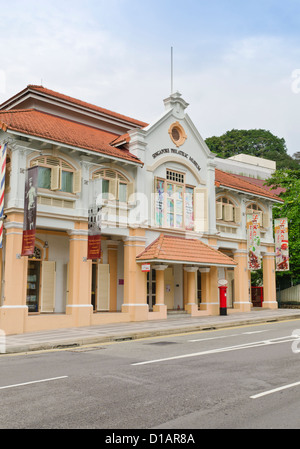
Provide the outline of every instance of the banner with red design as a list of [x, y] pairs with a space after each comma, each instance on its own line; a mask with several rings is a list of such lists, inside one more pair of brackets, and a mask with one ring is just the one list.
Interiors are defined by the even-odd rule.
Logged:
[[288, 222], [287, 218], [280, 218], [274, 220], [275, 228], [275, 242], [276, 264], [276, 271], [289, 271], [289, 253], [288, 230]]
[[260, 233], [260, 225], [259, 221], [260, 217], [259, 215], [254, 213], [255, 214], [247, 214], [247, 237], [248, 259], [248, 269], [251, 271], [255, 271], [261, 268], [261, 247], [260, 242], [261, 244]]

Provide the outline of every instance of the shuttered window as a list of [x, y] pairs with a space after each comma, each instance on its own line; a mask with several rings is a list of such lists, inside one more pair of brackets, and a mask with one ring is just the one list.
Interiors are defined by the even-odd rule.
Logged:
[[117, 200], [124, 203], [128, 202], [129, 200], [133, 200], [132, 195], [134, 192], [134, 183], [130, 182], [123, 174], [117, 171], [110, 169], [107, 168], [96, 171], [93, 175], [93, 179], [102, 179], [102, 199], [111, 200]]
[[259, 221], [260, 226], [266, 229], [269, 228], [270, 224], [270, 218], [268, 213], [263, 211], [259, 205], [255, 203], [254, 203], [247, 205], [246, 213], [249, 214], [258, 214], [259, 218], [258, 223]]
[[216, 200], [216, 219], [218, 220], [222, 220], [226, 222], [236, 223], [240, 223], [241, 219], [241, 212], [240, 208], [234, 205], [232, 201], [225, 197], [221, 197]]
[[37, 164], [39, 168], [38, 175], [38, 187], [54, 191], [60, 191], [70, 193], [81, 193], [81, 170], [76, 171], [70, 164], [63, 160], [52, 156], [41, 156], [31, 161], [31, 166], [36, 166]]

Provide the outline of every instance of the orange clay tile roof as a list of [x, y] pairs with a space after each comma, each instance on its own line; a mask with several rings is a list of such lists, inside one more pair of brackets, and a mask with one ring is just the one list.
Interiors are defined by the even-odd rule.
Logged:
[[260, 196], [281, 202], [284, 201], [276, 195], [271, 191], [263, 188], [253, 183], [249, 180], [245, 180], [236, 175], [224, 172], [218, 169], [215, 169], [215, 182], [217, 187], [228, 187], [233, 189]]
[[154, 262], [167, 262], [167, 261], [205, 266], [235, 266], [236, 262], [228, 256], [196, 239], [187, 239], [183, 237], [177, 237], [162, 234], [153, 242], [140, 254], [136, 258], [137, 262], [153, 261]]
[[63, 144], [97, 152], [112, 157], [141, 164], [143, 163], [135, 156], [128, 151], [116, 148], [110, 145], [111, 140], [112, 141], [119, 137], [115, 134], [75, 122], [43, 112], [32, 109], [26, 109], [22, 110], [18, 110], [0, 111], [0, 129], [6, 130], [7, 129], [25, 134], [29, 136], [33, 136], [51, 140]]
[[[12, 100], [16, 97], [20, 96], [28, 91], [34, 91], [39, 93], [43, 95], [50, 96], [62, 101], [71, 103], [80, 107], [86, 108], [102, 114], [108, 115], [117, 119], [123, 120], [129, 122], [134, 125], [138, 127], [144, 127], [148, 125], [147, 123], [143, 122], [127, 116], [114, 112], [104, 108], [99, 107], [90, 103], [62, 94], [42, 86], [34, 85], [28, 85], [25, 89], [10, 99], [8, 101]], [[5, 105], [7, 102], [2, 103]], [[1, 108], [2, 105], [0, 105], [0, 110]]]
[[266, 190], [270, 191], [275, 195], [279, 196], [282, 193], [286, 191], [286, 189], [281, 187], [278, 187], [273, 189], [272, 186], [270, 186], [264, 185], [266, 181], [267, 180], [253, 178], [244, 176], [242, 175], [234, 175], [240, 178], [253, 184], [257, 185]]

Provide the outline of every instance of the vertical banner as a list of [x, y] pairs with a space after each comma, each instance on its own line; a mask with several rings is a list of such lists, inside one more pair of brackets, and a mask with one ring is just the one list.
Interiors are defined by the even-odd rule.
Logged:
[[281, 218], [279, 219], [275, 219], [274, 223], [275, 227], [275, 241], [276, 263], [276, 271], [289, 271], [289, 256], [288, 233], [288, 218]]
[[95, 205], [89, 206], [88, 227], [88, 252], [87, 259], [101, 259], [101, 213], [102, 207]]
[[23, 239], [22, 244], [22, 256], [29, 256], [34, 254], [35, 239], [36, 223], [37, 199], [38, 170], [38, 166], [35, 166], [26, 170], [25, 186], [24, 207]]
[[248, 260], [248, 268], [251, 272], [257, 270], [261, 268], [261, 259], [260, 236], [260, 230], [259, 215], [254, 213], [255, 214], [247, 214], [247, 238]]
[[2, 248], [3, 244], [3, 230], [4, 210], [4, 198], [5, 184], [6, 164], [6, 160], [7, 144], [5, 143], [1, 149], [1, 145], [0, 147], [1, 153], [1, 183], [0, 190], [1, 188], [0, 197], [0, 248]]
[[164, 204], [164, 181], [162, 180], [156, 179], [155, 194], [155, 225], [160, 227], [163, 226], [163, 222]]

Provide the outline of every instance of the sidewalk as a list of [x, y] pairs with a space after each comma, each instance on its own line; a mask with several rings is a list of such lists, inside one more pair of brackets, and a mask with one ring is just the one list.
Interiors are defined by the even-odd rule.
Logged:
[[97, 326], [63, 329], [22, 334], [5, 337], [5, 353], [8, 354], [44, 350], [65, 348], [69, 346], [79, 346], [118, 341], [130, 340], [197, 331], [215, 329], [220, 329], [228, 327], [280, 321], [287, 320], [299, 320], [299, 324], [295, 322], [295, 329], [300, 327], [300, 309], [280, 309], [274, 310], [254, 309], [250, 312], [246, 313], [230, 313], [226, 316], [192, 317], [182, 314], [169, 314], [167, 320], [163, 320], [115, 324]]

